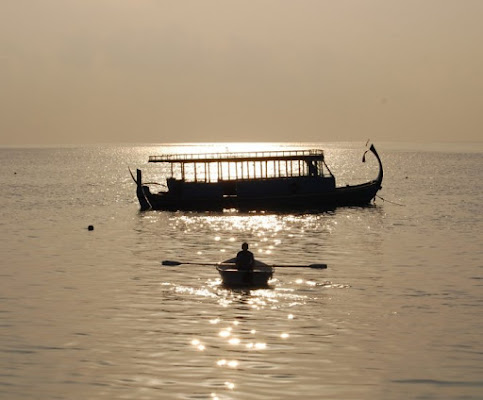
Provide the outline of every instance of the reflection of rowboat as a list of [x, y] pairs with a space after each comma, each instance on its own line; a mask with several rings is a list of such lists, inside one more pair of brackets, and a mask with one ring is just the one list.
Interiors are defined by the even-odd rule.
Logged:
[[268, 281], [273, 277], [273, 268], [265, 263], [256, 260], [252, 271], [240, 271], [235, 266], [235, 259], [230, 259], [217, 266], [217, 269], [220, 274], [224, 286], [233, 288], [240, 287], [260, 288], [268, 286]]

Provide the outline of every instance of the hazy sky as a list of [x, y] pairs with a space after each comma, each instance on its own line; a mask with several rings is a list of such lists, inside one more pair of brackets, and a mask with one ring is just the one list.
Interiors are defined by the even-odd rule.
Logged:
[[0, 0], [0, 145], [117, 142], [263, 141], [365, 141], [368, 137], [375, 141], [483, 141], [483, 0], [64, 0]]

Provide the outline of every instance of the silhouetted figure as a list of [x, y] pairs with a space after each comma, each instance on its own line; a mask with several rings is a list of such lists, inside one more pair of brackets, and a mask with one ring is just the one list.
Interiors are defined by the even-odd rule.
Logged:
[[242, 250], [237, 253], [236, 260], [236, 267], [240, 270], [252, 271], [254, 264], [254, 257], [253, 253], [248, 250], [248, 242], [247, 244], [246, 242], [242, 244]]
[[318, 169], [316, 164], [312, 161], [307, 161], [309, 173], [309, 176], [316, 177], [314, 176], [318, 176]]

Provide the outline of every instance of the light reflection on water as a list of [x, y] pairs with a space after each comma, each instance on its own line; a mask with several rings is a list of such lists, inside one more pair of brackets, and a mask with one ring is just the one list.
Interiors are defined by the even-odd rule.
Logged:
[[[324, 388], [329, 393], [337, 387], [338, 374], [351, 374], [333, 366], [334, 358], [321, 359], [320, 354], [332, 348], [331, 340], [341, 332], [348, 333], [344, 316], [338, 315], [331, 321], [321, 318], [321, 313], [326, 305], [344, 298], [333, 291], [349, 291], [351, 279], [343, 274], [333, 276], [333, 271], [322, 271], [306, 269], [277, 269], [269, 289], [247, 291], [224, 289], [214, 268], [187, 266], [164, 270], [172, 279], [170, 289], [186, 307], [187, 298], [192, 298], [196, 310], [207, 317], [196, 323], [196, 332], [188, 336], [184, 342], [185, 350], [179, 349], [180, 356], [188, 349], [193, 356], [185, 361], [205, 374], [191, 373], [190, 382], [198, 382], [200, 390], [187, 391], [185, 398], [193, 398], [188, 392], [195, 392], [199, 398], [207, 398], [212, 395], [218, 398], [282, 398], [295, 385], [301, 397], [316, 398], [314, 387], [321, 365], [332, 365], [332, 383]], [[235, 255], [243, 241], [248, 241], [257, 258], [267, 263], [307, 264], [323, 262], [331, 263], [331, 251], [337, 259], [344, 251], [356, 259], [358, 247], [363, 254], [378, 244], [370, 238], [372, 227], [380, 227], [382, 215], [377, 209], [347, 210], [337, 212], [309, 215], [285, 215], [267, 214], [246, 215], [235, 213], [166, 213], [154, 212], [140, 218], [143, 237], [170, 237], [169, 241], [158, 241], [160, 258], [190, 261], [222, 261]], [[333, 233], [347, 225], [358, 226], [358, 232], [346, 237], [347, 243], [351, 242], [351, 251], [342, 248], [346, 243], [332, 240]], [[304, 371], [302, 375], [292, 369], [293, 358], [298, 359], [296, 366]], [[173, 381], [184, 379], [173, 371]], [[361, 379], [359, 371], [352, 371], [357, 380]], [[358, 353], [362, 350], [357, 347], [350, 351]], [[344, 389], [341, 394], [352, 392]], [[365, 213], [365, 217], [359, 216], [359, 212]], [[179, 388], [182, 399], [184, 391]]]
[[[246, 290], [230, 290], [222, 287], [219, 279], [209, 278], [195, 286], [175, 284], [168, 286], [170, 290], [178, 294], [191, 297], [197, 302], [208, 301], [206, 310], [201, 309], [203, 317], [197, 324], [196, 332], [188, 336], [184, 345], [191, 350], [192, 358], [188, 362], [218, 377], [209, 379], [199, 377], [199, 386], [201, 390], [195, 398], [249, 398], [260, 399], [284, 396], [284, 391], [299, 380], [299, 376], [290, 366], [290, 358], [300, 345], [299, 340], [306, 335], [301, 332], [307, 329], [305, 317], [296, 311], [310, 302], [318, 302], [318, 296], [325, 295], [319, 291], [336, 288], [347, 289], [347, 285], [333, 285], [329, 282], [320, 282], [297, 280], [298, 287], [307, 287], [307, 293], [303, 294], [293, 286], [293, 282], [276, 280], [269, 289]], [[193, 385], [197, 378], [197, 373], [190, 377]], [[213, 301], [217, 302], [218, 308], [211, 305]], [[315, 287], [319, 288], [317, 292], [313, 292]], [[302, 339], [309, 344], [311, 340]], [[281, 389], [273, 389], [279, 385]], [[186, 398], [194, 398], [187, 394]], [[309, 346], [306, 351], [311, 351]], [[303, 394], [299, 389], [298, 393]]]

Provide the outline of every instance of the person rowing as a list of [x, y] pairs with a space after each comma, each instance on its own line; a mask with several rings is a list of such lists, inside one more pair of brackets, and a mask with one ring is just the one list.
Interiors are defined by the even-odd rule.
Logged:
[[255, 261], [254, 256], [252, 252], [248, 250], [249, 246], [245, 241], [242, 245], [242, 250], [237, 253], [236, 260], [236, 266], [238, 270], [243, 271], [252, 271]]

